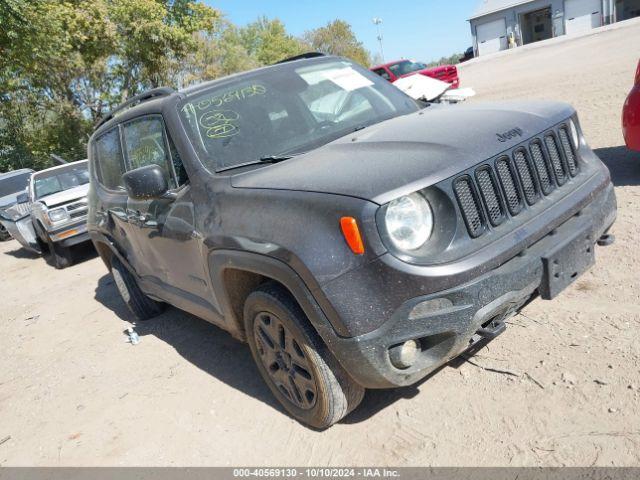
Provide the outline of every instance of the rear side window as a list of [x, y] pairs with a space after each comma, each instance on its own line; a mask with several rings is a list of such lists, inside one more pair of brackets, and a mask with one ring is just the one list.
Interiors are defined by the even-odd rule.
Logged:
[[114, 190], [124, 188], [122, 177], [124, 170], [124, 165], [118, 129], [114, 128], [95, 141], [95, 150], [98, 178], [101, 184], [110, 189]]
[[156, 165], [160, 167], [164, 173], [169, 185], [175, 188], [176, 184], [174, 179], [170, 156], [165, 139], [163, 124], [159, 117], [147, 117], [130, 122], [124, 125], [124, 142], [130, 169], [135, 169], [150, 165]]
[[391, 78], [388, 72], [383, 68], [381, 68], [373, 70], [373, 72], [385, 79], [388, 80], [392, 79]]

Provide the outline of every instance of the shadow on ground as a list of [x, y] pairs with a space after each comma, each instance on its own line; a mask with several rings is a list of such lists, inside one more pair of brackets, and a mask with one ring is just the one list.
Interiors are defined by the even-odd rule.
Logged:
[[612, 180], [615, 186], [635, 186], [640, 185], [640, 153], [631, 151], [624, 146], [611, 147], [595, 149], [594, 151], [607, 166], [611, 173]]
[[[4, 252], [5, 254], [13, 257], [17, 259], [37, 259], [42, 256], [38, 254], [30, 251], [23, 248], [15, 241], [15, 249]], [[11, 242], [12, 240], [8, 240]]]
[[[283, 407], [277, 402], [264, 382], [255, 366], [248, 346], [232, 338], [228, 333], [206, 321], [170, 306], [162, 315], [150, 320], [136, 323], [136, 331], [141, 337], [152, 335], [169, 344], [190, 363], [234, 388], [272, 407], [280, 413], [287, 415]], [[445, 365], [416, 384], [409, 387], [385, 390], [368, 390], [360, 406], [342, 421], [343, 424], [354, 424], [365, 421], [399, 400], [412, 398], [420, 393], [419, 387], [445, 367]], [[95, 299], [113, 312], [121, 319], [130, 322], [134, 321], [132, 315], [124, 304], [110, 275], [104, 275], [99, 281], [95, 293]], [[464, 358], [460, 357], [446, 365], [456, 369], [465, 362]], [[482, 343], [464, 356], [469, 357], [486, 344]]]
[[[287, 414], [272, 395], [254, 364], [249, 348], [233, 338], [225, 331], [204, 320], [170, 306], [164, 313], [153, 319], [136, 323], [136, 331], [140, 337], [152, 335], [172, 346], [182, 356], [197, 367], [234, 388], [272, 407], [282, 413]], [[119, 318], [133, 323], [133, 317], [123, 302], [110, 275], [104, 275], [99, 281], [95, 293], [95, 299], [115, 313]], [[198, 386], [194, 385], [194, 393]]]
[[368, 390], [361, 405], [341, 422], [347, 424], [354, 424], [365, 421], [374, 416], [397, 401], [404, 399], [411, 399], [418, 395], [423, 384], [426, 384], [424, 388], [428, 388], [428, 382], [431, 378], [440, 373], [443, 369], [448, 368], [458, 369], [471, 357], [487, 345], [488, 341], [482, 340], [458, 357], [453, 359], [448, 363], [440, 367], [415, 384], [407, 387], [393, 389], [377, 390]]
[[[73, 262], [71, 266], [66, 268], [73, 268], [73, 266], [95, 258], [97, 257], [97, 253], [91, 242], [84, 242], [84, 243], [77, 245], [72, 248], [72, 254]], [[12, 250], [4, 252], [5, 254], [18, 259], [23, 259], [36, 260], [44, 257], [47, 264], [53, 268], [55, 267], [50, 256], [46, 251], [42, 254], [35, 253], [22, 247], [16, 241], [16, 248]]]

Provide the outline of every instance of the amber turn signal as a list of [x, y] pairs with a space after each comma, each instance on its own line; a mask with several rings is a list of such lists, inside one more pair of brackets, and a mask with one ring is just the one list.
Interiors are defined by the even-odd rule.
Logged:
[[364, 254], [364, 245], [362, 239], [356, 220], [352, 217], [342, 217], [340, 221], [341, 229], [347, 243], [354, 254], [360, 255]]

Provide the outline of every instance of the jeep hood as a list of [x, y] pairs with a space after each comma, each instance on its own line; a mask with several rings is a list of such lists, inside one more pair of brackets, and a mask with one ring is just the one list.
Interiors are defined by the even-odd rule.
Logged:
[[352, 196], [383, 204], [401, 195], [433, 185], [481, 162], [497, 155], [573, 115], [575, 111], [570, 105], [554, 102], [504, 102], [506, 103], [451, 105], [434, 105], [415, 113], [385, 121], [334, 141], [308, 153], [283, 162], [232, 176], [232, 186], [240, 188], [296, 190]]
[[83, 197], [87, 196], [89, 188], [89, 184], [85, 184], [76, 187], [43, 197], [38, 200], [40, 202], [45, 204], [49, 208], [51, 208], [61, 204], [65, 204]]

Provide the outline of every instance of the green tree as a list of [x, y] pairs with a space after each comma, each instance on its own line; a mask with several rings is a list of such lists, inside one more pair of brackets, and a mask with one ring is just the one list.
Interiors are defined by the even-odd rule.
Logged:
[[239, 30], [239, 34], [240, 40], [250, 57], [254, 58], [259, 64], [264, 65], [272, 64], [289, 57], [302, 53], [308, 49], [308, 46], [298, 39], [287, 33], [284, 24], [278, 19], [271, 20], [266, 17], [262, 17], [244, 27]]
[[455, 65], [460, 63], [460, 58], [465, 54], [452, 54], [451, 56], [445, 57], [440, 58], [439, 60], [433, 61], [427, 64], [429, 67], [433, 67], [443, 65]]
[[50, 164], [49, 155], [55, 153], [72, 161], [86, 156], [86, 143], [95, 123], [118, 104], [145, 89], [165, 85], [180, 87], [272, 63], [312, 49], [348, 57], [365, 65], [369, 65], [370, 55], [357, 40], [347, 23], [339, 20], [307, 33], [304, 40], [290, 36], [281, 20], [262, 17], [239, 29], [214, 9], [197, 0], [0, 0], [0, 148], [0, 172], [19, 167], [41, 168]]
[[72, 159], [86, 157], [86, 139], [96, 121], [116, 104], [144, 89], [172, 82], [177, 67], [197, 45], [196, 32], [212, 32], [220, 15], [217, 11], [199, 2], [183, 0], [0, 0], [0, 102], [0, 169], [26, 165], [41, 166], [47, 164], [49, 154], [54, 152]]
[[366, 67], [370, 66], [371, 62], [371, 54], [366, 50], [361, 42], [356, 37], [348, 23], [342, 20], [335, 20], [325, 26], [309, 31], [304, 34], [304, 40], [315, 50], [327, 54], [343, 56], [349, 58]]

